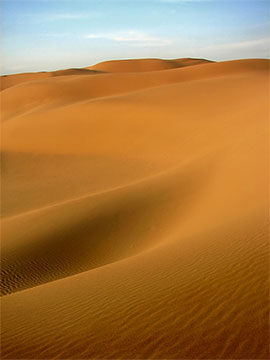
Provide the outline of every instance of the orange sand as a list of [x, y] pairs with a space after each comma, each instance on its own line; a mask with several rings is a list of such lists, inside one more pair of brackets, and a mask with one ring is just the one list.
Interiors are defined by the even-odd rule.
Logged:
[[72, 69], [46, 73], [21, 74], [2, 77], [2, 295], [2, 359], [269, 359], [269, 300], [268, 191], [267, 172], [269, 100], [269, 60], [242, 60], [217, 63], [199, 59], [182, 59], [170, 60], [146, 59], [105, 62], [85, 69]]

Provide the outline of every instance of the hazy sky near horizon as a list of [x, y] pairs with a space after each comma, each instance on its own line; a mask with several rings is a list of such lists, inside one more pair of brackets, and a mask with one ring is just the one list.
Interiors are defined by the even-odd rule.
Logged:
[[270, 49], [270, 0], [1, 0], [1, 73], [6, 74], [31, 71], [44, 71], [64, 68], [89, 66], [100, 61], [115, 59], [155, 57], [162, 58], [198, 57], [216, 60], [225, 60], [245, 58], [268, 58]]

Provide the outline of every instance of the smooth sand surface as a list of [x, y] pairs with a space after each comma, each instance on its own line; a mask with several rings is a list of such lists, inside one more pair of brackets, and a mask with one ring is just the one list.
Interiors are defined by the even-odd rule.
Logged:
[[260, 59], [230, 61], [217, 63], [199, 59], [179, 59], [173, 60], [143, 59], [104, 62], [85, 69], [72, 69], [53, 72], [11, 75], [2, 78], [2, 295], [2, 359], [269, 359], [269, 250], [268, 235], [268, 166], [269, 70], [269, 61]]

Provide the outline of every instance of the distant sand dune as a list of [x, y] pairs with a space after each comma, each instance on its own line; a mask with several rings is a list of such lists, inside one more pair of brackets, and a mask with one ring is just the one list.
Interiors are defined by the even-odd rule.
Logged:
[[269, 359], [269, 323], [268, 171], [269, 61], [257, 59], [216, 63], [198, 59], [141, 59], [104, 62], [88, 68], [63, 70], [47, 73], [21, 74], [4, 77], [2, 84], [2, 236], [2, 359], [147, 359]]
[[11, 75], [1, 76], [1, 90], [20, 84], [20, 83], [29, 82], [46, 78], [59, 76], [76, 75], [89, 75], [102, 73], [101, 71], [97, 71], [89, 69], [67, 69], [65, 70], [61, 70], [49, 72], [30, 73], [26, 73]]
[[123, 72], [143, 72], [164, 70], [196, 65], [211, 63], [211, 61], [203, 59], [182, 58], [182, 59], [167, 60], [159, 59], [144, 59], [118, 60], [108, 61], [102, 62], [90, 67], [85, 69], [99, 70], [103, 71], [120, 73]]
[[1, 76], [1, 90], [11, 87], [24, 82], [29, 82], [50, 77], [72, 75], [85, 75], [98, 74], [104, 72], [139, 72], [163, 70], [196, 65], [212, 62], [204, 59], [191, 59], [187, 58], [185, 59], [166, 60], [156, 59], [141, 59], [108, 61], [97, 64], [96, 65], [84, 68], [78, 68], [61, 70], [49, 72], [27, 73], [5, 76]]
[[47, 107], [68, 105], [75, 102], [80, 102], [105, 97], [119, 95], [149, 88], [172, 84], [179, 84], [183, 82], [188, 82], [227, 76], [231, 75], [237, 80], [236, 74], [244, 76], [247, 74], [264, 74], [269, 68], [269, 61], [265, 60], [252, 60], [246, 61], [240, 60], [234, 62], [216, 63], [178, 69], [166, 70], [158, 72], [117, 74], [101, 74], [98, 76], [62, 76], [22, 83], [12, 88], [4, 90], [1, 95], [3, 104], [2, 109], [2, 121], [11, 117], [22, 114], [26, 112], [43, 109]]

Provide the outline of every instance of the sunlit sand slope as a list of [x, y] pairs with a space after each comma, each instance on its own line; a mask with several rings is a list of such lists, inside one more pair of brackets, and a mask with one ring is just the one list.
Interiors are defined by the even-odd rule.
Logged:
[[29, 82], [46, 78], [51, 77], [69, 75], [88, 75], [102, 73], [99, 71], [97, 71], [89, 69], [67, 69], [65, 70], [60, 70], [49, 72], [30, 73], [26, 73], [11, 75], [1, 76], [1, 90], [17, 85], [24, 82]]
[[96, 74], [104, 72], [130, 72], [153, 71], [177, 68], [182, 67], [211, 63], [209, 60], [199, 59], [183, 58], [181, 59], [168, 60], [156, 59], [143, 59], [121, 60], [107, 61], [88, 67], [80, 69], [79, 68], [60, 70], [49, 72], [29, 73], [25, 73], [5, 76], [1, 76], [1, 91], [9, 87], [25, 82], [29, 82], [46, 78], [51, 77], [69, 75], [85, 75]]
[[103, 62], [89, 69], [103, 71], [95, 74], [86, 69], [58, 72], [59, 76], [37, 76], [9, 85], [2, 92], [2, 295], [2, 344], [2, 359], [133, 359], [269, 359], [269, 313], [268, 174], [267, 170], [269, 101], [269, 60], [244, 60], [214, 63], [193, 59], [170, 60], [145, 60]]
[[201, 59], [181, 58], [181, 59], [168, 60], [158, 59], [142, 59], [120, 60], [106, 61], [87, 68], [88, 69], [103, 71], [114, 72], [120, 73], [121, 72], [137, 72], [156, 71], [176, 68], [197, 65], [209, 63], [212, 61]]

